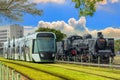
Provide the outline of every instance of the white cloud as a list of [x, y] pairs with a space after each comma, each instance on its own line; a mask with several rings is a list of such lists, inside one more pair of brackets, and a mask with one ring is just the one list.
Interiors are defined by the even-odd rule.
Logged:
[[39, 21], [38, 27], [44, 27], [53, 28], [59, 30], [63, 31], [62, 32], [67, 34], [68, 35], [77, 34], [81, 34], [88, 33], [88, 30], [86, 26], [86, 21], [85, 17], [81, 17], [77, 22], [76, 19], [72, 18], [71, 17], [68, 21], [68, 23], [63, 22], [65, 21], [58, 21], [49, 23], [51, 22], [49, 22]]
[[115, 11], [114, 10], [110, 5], [117, 3], [120, 3], [120, 0], [104, 0], [96, 4], [97, 9], [100, 10], [106, 11], [110, 13], [114, 13]]
[[98, 3], [101, 5], [105, 5], [109, 3], [113, 3], [111, 4], [116, 3], [120, 2], [120, 0], [104, 0]]
[[111, 3], [115, 3], [119, 2], [119, 0], [111, 0]]
[[108, 3], [108, 1], [106, 0], [102, 0], [104, 1], [99, 2], [99, 4], [104, 5]]
[[38, 26], [38, 27], [25, 26], [25, 32], [24, 30], [25, 34], [25, 35], [29, 33], [31, 33], [36, 32], [34, 31], [40, 27], [44, 27], [53, 28], [58, 30], [62, 30], [60, 31], [68, 35], [69, 37], [69, 35], [73, 35], [76, 34], [81, 35], [89, 33], [93, 35], [93, 37], [96, 37], [97, 33], [98, 32], [102, 32], [105, 37], [120, 38], [120, 28], [118, 28], [108, 27], [102, 30], [94, 30], [90, 31], [86, 26], [86, 18], [85, 17], [81, 17], [79, 20], [73, 19], [75, 18], [71, 18], [67, 21], [69, 22], [67, 23], [63, 21], [59, 21], [49, 22], [39, 21]]
[[38, 3], [49, 3], [50, 2], [51, 3], [55, 3], [62, 4], [66, 1], [64, 0], [30, 0], [31, 2]]
[[108, 27], [102, 30], [95, 30], [91, 31], [91, 33], [93, 36], [97, 36], [97, 32], [102, 32], [104, 36], [105, 37], [116, 38], [120, 38], [120, 29], [118, 28]]

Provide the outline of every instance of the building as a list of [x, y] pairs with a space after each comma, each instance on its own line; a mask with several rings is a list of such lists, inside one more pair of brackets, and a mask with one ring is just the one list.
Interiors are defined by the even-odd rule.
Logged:
[[5, 42], [9, 39], [7, 38], [12, 39], [14, 38], [12, 37], [17, 38], [23, 37], [24, 33], [24, 28], [21, 26], [17, 24], [12, 25], [6, 26], [1, 26], [0, 29], [0, 52], [1, 54], [3, 43]]

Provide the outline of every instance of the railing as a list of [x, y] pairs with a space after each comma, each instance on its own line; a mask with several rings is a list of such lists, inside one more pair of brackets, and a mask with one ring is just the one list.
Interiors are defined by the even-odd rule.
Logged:
[[[86, 63], [87, 64], [87, 63], [90, 63], [90, 64], [97, 64], [98, 66], [105, 63], [102, 63], [100, 62], [100, 57], [98, 57], [96, 60], [97, 62], [92, 62], [90, 56], [88, 57], [88, 60], [86, 61], [83, 60], [83, 56], [77, 57], [76, 56], [70, 57], [69, 56], [66, 57], [65, 56], [62, 56], [60, 59], [55, 59], [56, 62], [67, 61], [67, 62], [80, 62], [80, 63], [83, 63], [83, 64]], [[109, 57], [109, 62], [107, 63], [107, 65], [109, 65], [111, 68], [113, 64], [113, 62], [111, 57]], [[70, 59], [72, 59], [71, 61]], [[105, 64], [106, 64], [106, 63]]]
[[13, 70], [7, 66], [5, 65], [1, 62], [0, 63], [0, 80], [20, 80], [20, 74], [18, 73], [14, 70]]

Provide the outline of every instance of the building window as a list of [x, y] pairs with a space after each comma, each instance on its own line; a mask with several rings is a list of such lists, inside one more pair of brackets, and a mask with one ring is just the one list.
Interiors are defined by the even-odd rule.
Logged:
[[7, 32], [7, 30], [0, 30], [0, 32]]

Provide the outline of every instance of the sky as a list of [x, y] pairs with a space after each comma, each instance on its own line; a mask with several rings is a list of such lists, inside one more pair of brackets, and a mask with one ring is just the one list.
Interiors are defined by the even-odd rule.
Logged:
[[88, 16], [86, 17], [82, 17], [84, 16], [79, 17], [79, 10], [75, 8], [74, 7], [75, 4], [71, 2], [73, 0], [28, 0], [35, 3], [37, 3], [37, 8], [44, 10], [42, 16], [34, 16], [27, 14], [24, 15], [24, 21], [22, 22], [16, 22], [19, 24], [23, 26], [24, 26], [25, 30], [25, 35], [33, 32], [40, 27], [46, 27], [53, 28], [59, 30], [64, 33], [68, 35], [72, 35], [76, 34], [81, 35], [89, 33], [93, 35], [94, 36], [96, 36], [97, 32], [102, 31], [105, 37], [110, 37], [119, 38], [120, 36], [120, 0], [102, 0], [104, 1], [98, 4], [97, 5], [97, 10], [92, 17]]

